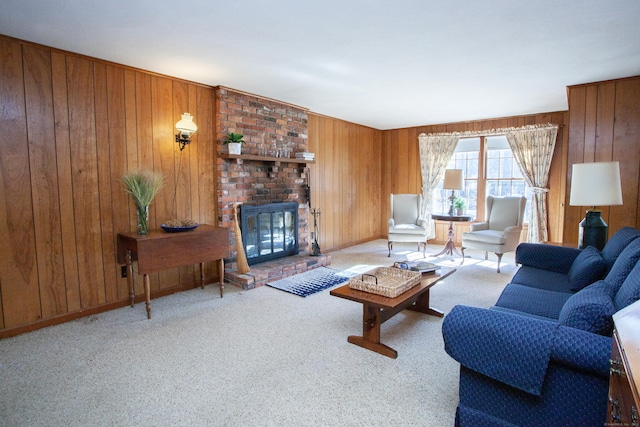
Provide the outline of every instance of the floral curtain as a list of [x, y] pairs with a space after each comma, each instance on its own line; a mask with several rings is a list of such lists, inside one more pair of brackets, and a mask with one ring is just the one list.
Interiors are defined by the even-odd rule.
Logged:
[[445, 170], [458, 142], [459, 138], [458, 134], [435, 134], [429, 135], [422, 133], [419, 137], [420, 161], [422, 180], [422, 184], [423, 204], [421, 208], [421, 217], [428, 219], [428, 234], [429, 238], [435, 237], [435, 229], [434, 222], [431, 216], [433, 209], [433, 191], [443, 177]]
[[556, 141], [558, 126], [550, 124], [547, 125], [538, 125], [508, 130], [506, 133], [506, 137], [525, 181], [533, 191], [530, 206], [530, 214], [527, 241], [534, 243], [548, 241], [547, 206], [547, 199], [549, 170]]

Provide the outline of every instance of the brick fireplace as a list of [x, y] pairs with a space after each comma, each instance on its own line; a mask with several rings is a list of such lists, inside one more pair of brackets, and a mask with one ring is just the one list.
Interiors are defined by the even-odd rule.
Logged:
[[[292, 153], [308, 151], [307, 128], [307, 109], [223, 87], [217, 87], [215, 101], [217, 157], [217, 176], [219, 224], [230, 229], [230, 257], [225, 260], [225, 278], [233, 284], [247, 289], [264, 284], [277, 278], [278, 274], [282, 277], [298, 273], [314, 267], [330, 263], [329, 256], [313, 257], [308, 256], [309, 239], [308, 174], [308, 164], [296, 162]], [[236, 262], [237, 250], [234, 229], [233, 205], [237, 203], [244, 205], [261, 205], [279, 202], [294, 202], [298, 204], [298, 255], [267, 265], [251, 266], [252, 271], [244, 275], [238, 275]], [[228, 148], [223, 144], [224, 136], [231, 132], [242, 133], [246, 142], [241, 149], [246, 158], [224, 158]], [[275, 153], [285, 149], [291, 152], [291, 158], [275, 157]]]

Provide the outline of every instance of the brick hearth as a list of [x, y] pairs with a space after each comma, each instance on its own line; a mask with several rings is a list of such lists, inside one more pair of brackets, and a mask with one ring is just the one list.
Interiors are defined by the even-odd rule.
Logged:
[[228, 283], [246, 290], [254, 288], [276, 280], [297, 274], [323, 266], [327, 266], [331, 264], [331, 255], [311, 256], [307, 254], [299, 254], [254, 265], [250, 267], [250, 272], [243, 274], [238, 273], [237, 270], [225, 270], [225, 281]]

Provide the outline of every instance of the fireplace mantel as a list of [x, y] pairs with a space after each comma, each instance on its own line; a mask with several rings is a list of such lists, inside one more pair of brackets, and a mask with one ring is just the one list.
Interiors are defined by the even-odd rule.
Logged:
[[263, 156], [248, 154], [236, 154], [220, 153], [221, 158], [230, 160], [231, 159], [250, 160], [257, 161], [283, 163], [310, 164], [314, 164], [316, 160], [309, 160], [294, 158], [275, 157], [267, 156]]

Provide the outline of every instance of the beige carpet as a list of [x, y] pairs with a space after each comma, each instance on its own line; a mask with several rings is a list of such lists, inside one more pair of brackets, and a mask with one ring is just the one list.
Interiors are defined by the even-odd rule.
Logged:
[[[90, 426], [125, 425], [164, 426], [452, 426], [457, 399], [458, 365], [442, 350], [441, 319], [409, 311], [402, 312], [382, 326], [382, 341], [400, 353], [395, 360], [347, 343], [346, 336], [361, 333], [362, 305], [330, 296], [328, 290], [303, 298], [265, 286], [247, 292], [227, 285], [224, 299], [220, 299], [217, 286], [208, 286], [153, 300], [153, 319], [147, 321], [144, 304], [119, 309], [0, 341], [0, 426]], [[471, 252], [472, 256], [448, 279], [432, 288], [431, 305], [447, 312], [456, 304], [491, 306], [516, 269], [512, 254], [503, 261], [502, 274], [495, 273], [495, 256], [484, 262], [483, 254]], [[421, 258], [413, 244], [397, 244], [391, 259], [387, 257], [386, 241], [380, 240], [332, 253], [332, 267], [360, 271], [401, 260]], [[435, 261], [443, 265], [458, 265], [443, 256]], [[437, 253], [440, 247], [429, 245], [427, 252]]]

